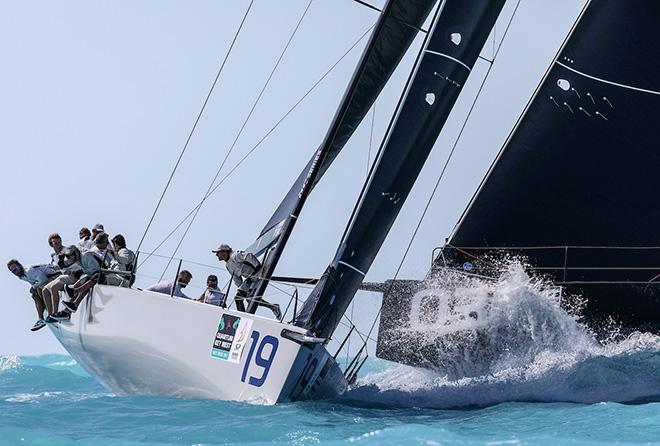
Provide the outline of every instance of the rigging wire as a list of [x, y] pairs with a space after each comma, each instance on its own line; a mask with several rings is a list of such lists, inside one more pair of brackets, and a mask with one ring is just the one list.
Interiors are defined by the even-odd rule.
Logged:
[[[352, 1], [368, 8], [376, 11], [382, 14], [383, 10], [363, 0], [352, 0]], [[429, 30], [426, 30], [421, 27], [419, 27], [398, 19], [395, 20], [397, 20], [409, 27], [419, 32], [426, 34], [428, 34]]]
[[[393, 287], [395, 282], [415, 239], [441, 181], [445, 173], [469, 120], [492, 69], [495, 60], [506, 37], [507, 33], [519, 7], [521, 0], [518, 0], [516, 5], [503, 34], [502, 39], [494, 54], [492, 63], [491, 62], [468, 112], [459, 132], [454, 142], [438, 178], [430, 195], [420, 218], [416, 226], [391, 282], [383, 296], [389, 294]], [[367, 336], [370, 337], [382, 310], [382, 303], [373, 321]]]
[[278, 58], [268, 77], [241, 126], [230, 147], [215, 174], [202, 200], [200, 205], [195, 211], [171, 256], [161, 275], [161, 281], [174, 257], [180, 248], [195, 220], [203, 204], [209, 196], [217, 180], [229, 157], [233, 151], [244, 130], [272, 79], [291, 44], [309, 10], [314, 0], [309, 1], [303, 13], [297, 23], [284, 48]]
[[[374, 127], [376, 111], [376, 100], [372, 107], [372, 114], [371, 118], [369, 139], [368, 150], [367, 162], [366, 177], [365, 181], [368, 180], [370, 170], [372, 146], [373, 144]], [[346, 347], [346, 359], [345, 368], [347, 368], [350, 355], [351, 340], [350, 336], [347, 341]], [[346, 317], [354, 328], [356, 326], [353, 324], [355, 301], [354, 299], [351, 303], [350, 312], [350, 318]], [[359, 334], [359, 329], [355, 331]], [[363, 337], [360, 335], [361, 339]]]
[[[236, 163], [232, 168], [211, 191], [209, 195], [213, 194], [234, 172], [277, 128], [316, 88], [343, 60], [373, 29], [375, 25], [373, 25], [366, 30], [320, 78], [300, 97], [297, 101], [262, 137], [246, 154], [243, 158]], [[151, 250], [138, 266], [139, 269], [150, 257], [155, 256], [156, 251], [174, 234], [203, 203], [201, 202], [194, 206], [189, 212], [165, 237], [153, 250]]]
[[370, 4], [365, 1], [361, 0], [351, 0], [370, 9], [380, 12], [382, 12], [382, 9], [380, 9], [375, 6]]
[[137, 251], [139, 251], [145, 239], [158, 211], [161, 204], [182, 159], [187, 149], [193, 135], [209, 100], [236, 42], [254, 2], [254, 0], [251, 0], [246, 11], [234, 36], [231, 43], [205, 99], [186, 140], [172, 171], [168, 179], [150, 219], [137, 247]]

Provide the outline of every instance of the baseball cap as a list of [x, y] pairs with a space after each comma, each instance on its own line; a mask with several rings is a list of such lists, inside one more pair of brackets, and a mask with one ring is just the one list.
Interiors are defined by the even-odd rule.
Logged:
[[212, 250], [213, 253], [216, 253], [222, 251], [232, 251], [232, 249], [229, 245], [225, 244], [221, 244], [221, 245], [216, 248], [217, 249]]

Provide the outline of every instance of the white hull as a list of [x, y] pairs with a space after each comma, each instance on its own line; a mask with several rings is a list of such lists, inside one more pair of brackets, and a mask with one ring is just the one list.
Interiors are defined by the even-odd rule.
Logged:
[[[91, 296], [85, 299], [69, 322], [48, 325], [67, 351], [94, 377], [109, 390], [117, 394], [143, 394], [256, 402], [265, 404], [302, 399], [335, 397], [345, 390], [346, 382], [337, 364], [322, 345], [304, 346], [282, 336], [283, 329], [306, 334], [304, 329], [259, 316], [227, 310], [197, 302], [146, 291], [96, 285]], [[234, 326], [228, 333], [227, 324]]]

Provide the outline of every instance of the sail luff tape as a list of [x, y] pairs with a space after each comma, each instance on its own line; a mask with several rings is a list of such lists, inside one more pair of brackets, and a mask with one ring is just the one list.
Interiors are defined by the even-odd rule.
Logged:
[[468, 65], [461, 61], [453, 57], [446, 54], [426, 49], [425, 52], [444, 57], [453, 61], [459, 64], [465, 68], [471, 73], [471, 69]]

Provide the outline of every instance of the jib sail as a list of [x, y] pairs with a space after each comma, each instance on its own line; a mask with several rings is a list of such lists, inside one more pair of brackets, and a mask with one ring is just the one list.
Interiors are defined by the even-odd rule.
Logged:
[[374, 168], [334, 259], [313, 291], [296, 318], [296, 324], [309, 329], [319, 337], [328, 337], [336, 327], [372, 263], [409, 193], [473, 67], [505, 1], [483, 0], [466, 2], [462, 0], [446, 0], [436, 16], [422, 56], [415, 67], [416, 71], [399, 109], [394, 123], [384, 142]]
[[367, 113], [413, 41], [437, 0], [389, 0], [383, 10], [351, 81], [345, 93], [323, 142], [316, 151], [258, 237], [249, 250], [256, 254], [261, 254], [272, 247], [264, 262], [263, 280], [254, 291], [253, 295], [262, 295], [283, 250], [291, 231], [308, 195], [340, 152]]

